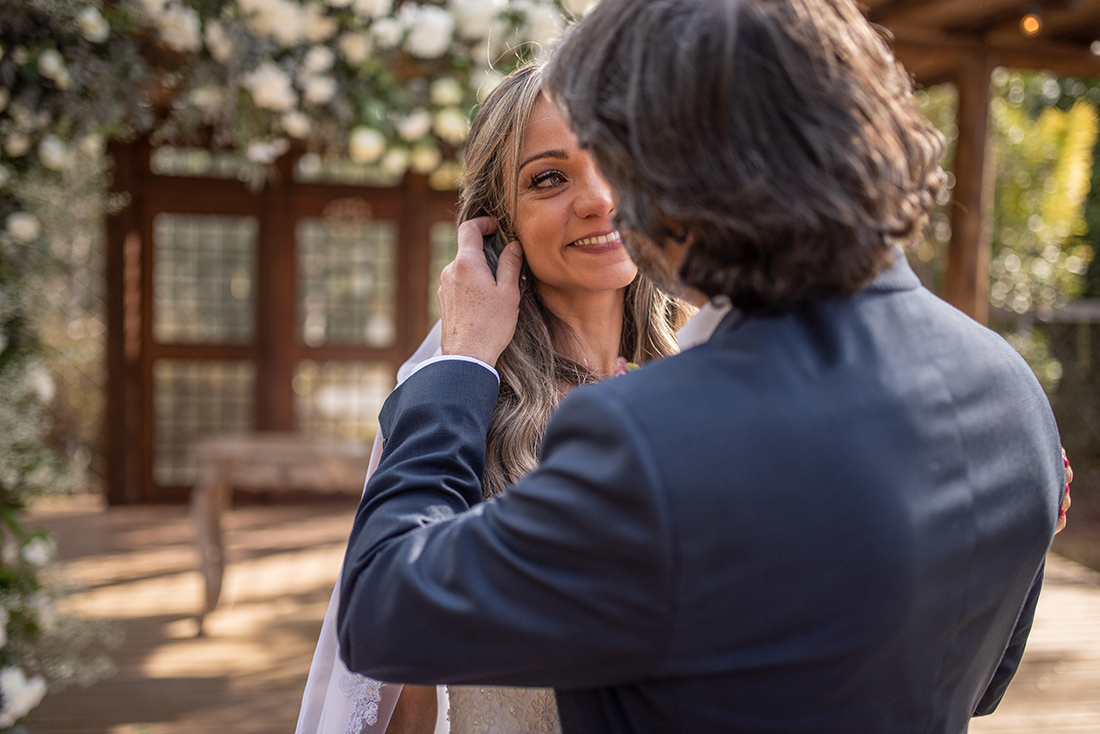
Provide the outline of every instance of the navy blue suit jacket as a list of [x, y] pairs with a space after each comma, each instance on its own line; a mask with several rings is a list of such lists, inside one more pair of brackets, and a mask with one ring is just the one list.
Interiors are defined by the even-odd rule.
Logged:
[[1064, 478], [1057, 431], [1047, 400], [1027, 366], [1005, 342], [923, 289], [900, 255], [894, 265], [858, 295], [812, 300], [778, 315], [725, 320], [708, 343], [619, 378], [575, 390], [562, 404], [546, 433], [540, 467], [494, 502], [479, 502], [486, 431], [498, 391], [494, 375], [473, 363], [439, 362], [413, 375], [388, 399], [381, 416], [386, 448], [355, 519], [343, 574], [338, 625], [342, 654], [350, 669], [391, 681], [554, 686], [565, 732], [913, 732], [963, 733], [972, 714], [993, 710], [1020, 658], [1058, 512]]

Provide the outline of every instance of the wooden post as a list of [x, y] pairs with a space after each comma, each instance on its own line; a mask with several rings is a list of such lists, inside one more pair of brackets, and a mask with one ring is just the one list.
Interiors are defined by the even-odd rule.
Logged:
[[296, 253], [296, 224], [290, 205], [295, 185], [294, 174], [297, 151], [281, 157], [276, 165], [278, 173], [274, 180], [269, 180], [261, 194], [262, 218], [257, 242], [256, 261], [257, 294], [255, 304], [256, 329], [255, 334], [259, 357], [256, 363], [255, 401], [253, 429], [288, 431], [294, 429], [294, 399], [292, 385], [298, 340], [298, 292]]
[[144, 152], [143, 141], [131, 144], [111, 144], [107, 151], [114, 164], [111, 192], [129, 197], [128, 205], [121, 211], [106, 218], [106, 227], [107, 343], [108, 379], [104, 430], [107, 449], [107, 501], [112, 505], [141, 502], [145, 482], [143, 461], [141, 356], [144, 300], [141, 287], [142, 245], [140, 219], [141, 202], [135, 179]]
[[403, 189], [404, 197], [399, 232], [397, 260], [398, 286], [396, 292], [398, 307], [398, 333], [402, 336], [401, 353], [408, 356], [417, 347], [429, 328], [428, 319], [428, 301], [430, 288], [427, 282], [430, 263], [431, 208], [429, 204], [432, 196], [428, 178], [423, 175], [411, 173], [404, 178]]
[[984, 51], [974, 51], [966, 56], [956, 75], [958, 95], [957, 127], [958, 131], [954, 160], [955, 185], [950, 209], [951, 235], [944, 281], [944, 296], [946, 300], [980, 323], [986, 323], [988, 318], [988, 275], [991, 253], [991, 222], [993, 186], [993, 166], [988, 154], [990, 137], [991, 59]]

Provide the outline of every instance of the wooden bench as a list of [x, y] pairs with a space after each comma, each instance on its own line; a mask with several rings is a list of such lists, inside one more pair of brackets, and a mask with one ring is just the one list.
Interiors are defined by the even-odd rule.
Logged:
[[193, 491], [191, 503], [196, 530], [196, 542], [205, 590], [204, 604], [198, 618], [200, 635], [204, 617], [216, 607], [220, 596], [226, 563], [222, 515], [231, 504], [232, 489], [247, 488], [281, 491], [304, 490], [360, 494], [369, 463], [370, 445], [360, 441], [330, 441], [315, 439], [296, 433], [260, 432], [214, 436], [197, 441], [191, 448], [198, 465], [198, 481]]

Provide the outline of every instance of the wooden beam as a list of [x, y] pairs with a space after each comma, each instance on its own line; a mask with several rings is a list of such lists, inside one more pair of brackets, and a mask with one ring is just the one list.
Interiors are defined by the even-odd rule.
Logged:
[[995, 65], [989, 56], [980, 52], [972, 54], [958, 70], [956, 85], [958, 90], [957, 137], [954, 159], [954, 173], [956, 180], [950, 210], [952, 232], [944, 280], [944, 298], [965, 313], [981, 323], [988, 321], [988, 285], [991, 250], [992, 164], [988, 151], [990, 123], [991, 73]]
[[913, 25], [918, 27], [943, 29], [956, 26], [972, 24], [986, 18], [998, 16], [1004, 13], [1018, 10], [1021, 14], [1026, 11], [1026, 5], [1033, 0], [966, 0], [917, 0], [913, 2], [900, 2], [889, 4], [873, 15], [867, 14], [873, 21], [889, 27], [904, 25]]
[[928, 84], [928, 77], [935, 77], [946, 69], [958, 69], [967, 64], [968, 60], [979, 54], [987, 55], [994, 67], [999, 66], [1022, 69], [1044, 70], [1058, 75], [1086, 78], [1100, 77], [1100, 57], [1085, 48], [1067, 44], [1051, 42], [1032, 46], [1015, 46], [984, 43], [977, 39], [916, 30], [909, 28], [900, 28], [895, 31], [895, 38], [892, 44], [897, 57], [922, 84]]

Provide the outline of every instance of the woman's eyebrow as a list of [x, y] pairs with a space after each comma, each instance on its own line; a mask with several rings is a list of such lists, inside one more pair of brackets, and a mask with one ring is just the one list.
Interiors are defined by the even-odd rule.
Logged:
[[520, 171], [529, 164], [537, 160], [544, 158], [551, 158], [563, 160], [568, 159], [568, 153], [563, 149], [554, 149], [534, 154], [522, 162], [519, 168]]

